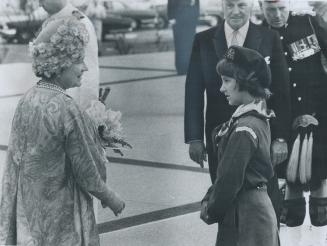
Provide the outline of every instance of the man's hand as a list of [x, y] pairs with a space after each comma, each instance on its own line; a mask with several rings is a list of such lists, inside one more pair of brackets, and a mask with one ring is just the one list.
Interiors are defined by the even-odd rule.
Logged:
[[277, 139], [273, 141], [271, 145], [271, 155], [273, 167], [281, 163], [287, 159], [288, 154], [288, 150], [286, 141]]
[[203, 162], [203, 161], [207, 161], [206, 152], [204, 144], [202, 141], [194, 141], [189, 144], [189, 155], [192, 160], [197, 163], [203, 168], [204, 167]]
[[209, 216], [207, 212], [207, 206], [208, 202], [207, 201], [203, 201], [201, 204], [201, 211], [200, 216], [201, 220], [202, 220], [207, 224], [209, 225], [212, 224], [217, 222], [215, 221], [214, 220], [209, 218]]
[[207, 213], [207, 201], [203, 201], [205, 202], [202, 202], [201, 207], [201, 211], [200, 216], [201, 220], [203, 220], [206, 224], [209, 219], [209, 217]]

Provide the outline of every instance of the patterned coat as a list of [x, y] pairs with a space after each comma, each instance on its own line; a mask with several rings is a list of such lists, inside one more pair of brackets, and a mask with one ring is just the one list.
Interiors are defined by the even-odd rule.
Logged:
[[96, 228], [92, 202], [92, 194], [109, 205], [115, 194], [105, 185], [105, 166], [107, 162], [101, 148], [95, 140], [92, 128], [87, 128], [89, 119], [84, 116], [75, 102], [65, 93], [35, 86], [25, 94], [19, 102], [14, 116], [4, 171], [0, 212], [0, 245], [10, 245], [15, 244], [27, 246], [34, 246], [99, 245], [99, 238]]

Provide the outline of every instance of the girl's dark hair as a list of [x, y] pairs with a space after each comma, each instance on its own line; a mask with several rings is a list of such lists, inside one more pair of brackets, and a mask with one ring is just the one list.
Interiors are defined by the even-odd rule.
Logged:
[[247, 91], [251, 95], [254, 97], [268, 99], [271, 95], [271, 93], [269, 89], [262, 86], [262, 81], [259, 81], [256, 75], [255, 71], [247, 71], [236, 64], [224, 58], [217, 64], [216, 69], [217, 73], [222, 76], [226, 76], [234, 78], [239, 86], [239, 90], [242, 91]]

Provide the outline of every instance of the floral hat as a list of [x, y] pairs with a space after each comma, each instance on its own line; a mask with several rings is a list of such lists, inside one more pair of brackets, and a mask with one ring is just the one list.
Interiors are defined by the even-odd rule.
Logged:
[[74, 16], [68, 18], [55, 20], [48, 23], [42, 30], [36, 39], [30, 43], [30, 52], [33, 59], [32, 64], [35, 75], [39, 77], [51, 78], [61, 73], [65, 69], [71, 66], [72, 64], [80, 62], [84, 59], [85, 47], [89, 40], [89, 36], [85, 26], [79, 19]]

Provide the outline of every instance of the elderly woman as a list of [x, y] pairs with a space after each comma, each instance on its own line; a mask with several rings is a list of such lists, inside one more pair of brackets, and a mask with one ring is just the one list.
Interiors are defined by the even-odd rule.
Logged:
[[31, 47], [34, 72], [41, 80], [22, 97], [18, 104], [13, 121], [4, 172], [0, 210], [0, 245], [38, 245], [42, 246], [75, 245], [99, 245], [99, 237], [96, 227], [92, 203], [92, 195], [99, 199], [104, 207], [108, 207], [117, 215], [124, 209], [124, 202], [111, 190], [105, 185], [105, 170], [106, 160], [96, 139], [95, 133], [90, 126], [90, 120], [83, 113], [73, 99], [66, 94], [65, 89], [80, 86], [81, 76], [87, 68], [84, 62], [84, 49], [88, 39], [88, 35], [84, 26], [77, 17], [73, 17], [52, 22], [40, 34]]
[[237, 46], [231, 46], [228, 50], [225, 58], [217, 64], [217, 70], [222, 78], [222, 84], [220, 90], [226, 97], [230, 105], [238, 106], [231, 119], [220, 127], [216, 128], [213, 134], [214, 144], [217, 148], [218, 162], [217, 178], [202, 201], [201, 218], [208, 224], [218, 222], [219, 228], [216, 245], [221, 246], [232, 246], [236, 245], [249, 246], [275, 246], [279, 245], [277, 222], [276, 216], [270, 199], [267, 193], [267, 182], [273, 175], [273, 168], [270, 156], [270, 144], [271, 140], [269, 120], [275, 114], [267, 109], [265, 100], [269, 97], [270, 93], [268, 89], [271, 79], [269, 68], [264, 59], [260, 54], [253, 50]]

